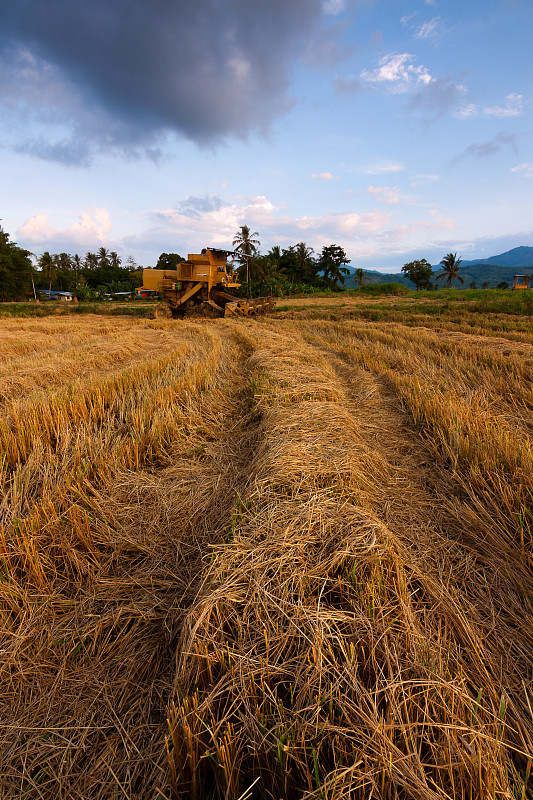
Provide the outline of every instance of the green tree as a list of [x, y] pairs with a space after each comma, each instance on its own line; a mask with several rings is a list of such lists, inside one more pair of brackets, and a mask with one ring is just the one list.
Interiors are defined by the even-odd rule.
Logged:
[[271, 259], [273, 263], [279, 264], [279, 262], [281, 258], [281, 249], [279, 245], [277, 245], [272, 247], [268, 254], [268, 255]]
[[73, 258], [67, 253], [64, 252], [53, 256], [57, 271], [56, 278], [57, 287], [64, 291], [70, 291], [75, 286], [75, 282], [73, 268]]
[[79, 283], [83, 267], [82, 258], [76, 253], [72, 258], [72, 265], [73, 279], [75, 288]]
[[32, 288], [32, 280], [34, 271], [30, 257], [31, 253], [21, 248], [9, 239], [9, 236], [0, 225], [0, 298], [5, 301], [25, 299]]
[[489, 287], [489, 282], [485, 281], [482, 285], [482, 289], [488, 289]]
[[309, 247], [304, 242], [300, 242], [296, 245], [291, 246], [287, 249], [283, 249], [279, 263], [280, 268], [284, 269], [289, 281], [296, 284], [304, 284], [310, 286], [317, 285], [318, 269], [317, 264], [313, 256], [313, 249]]
[[363, 287], [364, 287], [365, 283], [364, 272], [362, 268], [357, 268], [355, 272], [355, 278], [356, 278], [359, 289]]
[[324, 281], [333, 288], [338, 286], [338, 282], [344, 284], [345, 280], [345, 276], [349, 274], [349, 270], [344, 266], [350, 262], [343, 248], [332, 243], [330, 246], [324, 246], [318, 259], [317, 263], [318, 269], [322, 272]]
[[464, 283], [464, 279], [459, 274], [459, 266], [462, 260], [461, 258], [457, 258], [457, 254], [449, 253], [441, 260], [440, 264], [443, 268], [443, 272], [435, 278], [439, 281], [446, 280], [446, 285], [451, 286], [453, 280], [458, 279], [462, 285]]
[[55, 257], [50, 254], [49, 251], [45, 251], [38, 259], [38, 266], [44, 278], [47, 282], [49, 287], [49, 296], [51, 293], [52, 282], [56, 280], [57, 276], [57, 270]]
[[84, 262], [86, 269], [91, 270], [98, 268], [98, 255], [91, 252], [87, 252], [84, 259]]
[[155, 268], [160, 269], [175, 270], [178, 264], [182, 263], [185, 259], [182, 258], [179, 254], [173, 253], [161, 253], [159, 257]]
[[501, 289], [508, 289], [509, 287], [509, 283], [506, 281], [501, 281], [497, 286], [496, 288]]
[[258, 231], [250, 232], [250, 228], [246, 225], [242, 225], [232, 241], [236, 255], [236, 260], [240, 263], [241, 267], [239, 271], [242, 277], [246, 276], [247, 284], [249, 281], [249, 259], [256, 256], [259, 252], [260, 241]]
[[108, 266], [110, 263], [110, 251], [103, 246], [99, 248], [97, 256], [99, 266]]
[[426, 259], [420, 259], [404, 264], [401, 270], [408, 277], [411, 282], [415, 284], [417, 292], [421, 288], [429, 289], [433, 272], [432, 267]]
[[280, 265], [280, 254], [270, 252], [265, 255], [259, 255], [251, 259], [249, 269], [251, 281], [258, 284], [256, 288], [260, 291], [268, 290], [274, 287], [276, 283], [284, 280], [285, 276], [285, 270]]
[[476, 289], [477, 287], [476, 281], [474, 280], [472, 280], [470, 284], [470, 288], [472, 289]]

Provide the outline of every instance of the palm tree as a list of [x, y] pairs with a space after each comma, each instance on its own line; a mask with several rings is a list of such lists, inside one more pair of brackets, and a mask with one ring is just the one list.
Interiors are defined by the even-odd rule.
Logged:
[[109, 263], [110, 251], [103, 246], [99, 248], [97, 256], [98, 258], [98, 262], [100, 266], [107, 266]]
[[72, 267], [74, 274], [74, 286], [77, 286], [80, 276], [81, 271], [83, 267], [82, 260], [79, 254], [75, 253], [72, 257]]
[[271, 249], [268, 254], [268, 255], [271, 259], [273, 263], [279, 263], [282, 253], [281, 254], [281, 249], [279, 245], [274, 245]]
[[355, 277], [357, 281], [358, 287], [361, 288], [365, 286], [364, 272], [362, 268], [357, 268], [355, 271]]
[[86, 269], [96, 269], [98, 266], [98, 257], [95, 253], [91, 252], [87, 252], [84, 261]]
[[299, 242], [294, 247], [295, 260], [298, 278], [301, 283], [312, 283], [313, 280], [317, 273], [317, 269], [316, 264], [313, 258], [314, 249], [312, 247], [308, 247], [305, 242]]
[[439, 281], [446, 279], [446, 285], [451, 286], [453, 280], [458, 279], [461, 284], [465, 284], [463, 278], [458, 274], [459, 270], [459, 265], [463, 259], [457, 258], [457, 254], [449, 253], [441, 260], [440, 264], [443, 268], [443, 272], [435, 278]]
[[44, 276], [49, 282], [49, 296], [51, 296], [51, 288], [52, 282], [56, 279], [57, 275], [56, 264], [54, 259], [48, 251], [46, 251], [38, 258], [38, 264]]
[[235, 248], [236, 256], [242, 267], [246, 261], [246, 276], [247, 284], [249, 281], [249, 259], [257, 254], [260, 243], [258, 231], [251, 233], [249, 226], [243, 225], [235, 236], [232, 242]]

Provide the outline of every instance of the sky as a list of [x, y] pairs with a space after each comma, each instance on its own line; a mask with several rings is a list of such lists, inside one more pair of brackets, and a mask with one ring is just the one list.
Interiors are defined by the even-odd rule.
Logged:
[[533, 246], [533, 57], [531, 52], [532, 0], [291, 0], [13, 0], [0, 4], [0, 223], [16, 243], [38, 256], [44, 251], [82, 254], [104, 246], [144, 266], [155, 265], [160, 252], [193, 253], [206, 246], [229, 248], [240, 225], [258, 232], [262, 251], [303, 241], [317, 252], [326, 244], [342, 245], [353, 267], [398, 271], [405, 262], [422, 257], [435, 264], [449, 251], [468, 259], [490, 257], [520, 245]]

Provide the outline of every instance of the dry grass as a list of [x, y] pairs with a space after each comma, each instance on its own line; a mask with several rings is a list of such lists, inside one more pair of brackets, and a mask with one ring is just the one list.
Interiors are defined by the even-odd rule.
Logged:
[[311, 311], [294, 319], [189, 323], [83, 319], [0, 322], [0, 384], [4, 411], [0, 434], [2, 499], [1, 582], [0, 796], [35, 798], [404, 798], [527, 798], [531, 792], [533, 647], [531, 353], [526, 330], [523, 341], [453, 332], [392, 322], [310, 319]]

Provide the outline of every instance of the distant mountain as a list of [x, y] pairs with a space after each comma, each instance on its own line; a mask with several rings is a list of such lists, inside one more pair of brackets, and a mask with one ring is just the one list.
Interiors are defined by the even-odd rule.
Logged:
[[[529, 274], [533, 271], [533, 267], [515, 266], [501, 266], [497, 264], [484, 262], [466, 264], [464, 261], [460, 266], [459, 274], [463, 277], [464, 282], [464, 286], [468, 288], [471, 282], [475, 281], [478, 288], [481, 288], [483, 283], [488, 282], [489, 288], [493, 288], [503, 281], [505, 281], [512, 285], [513, 275], [524, 273]], [[454, 285], [459, 286], [458, 282], [454, 282]]]
[[[374, 270], [368, 270], [364, 269], [364, 276], [365, 284], [382, 283], [386, 283], [393, 282], [400, 283], [410, 288], [415, 288], [414, 286], [403, 273], [384, 273]], [[358, 285], [354, 270], [350, 270], [351, 274], [346, 277], [345, 284], [346, 288], [352, 288]]]
[[[505, 281], [512, 285], [513, 274], [527, 273], [533, 273], [533, 247], [521, 246], [512, 249], [504, 253], [483, 259], [467, 260], [462, 260], [459, 272], [464, 281], [463, 287], [468, 288], [473, 281], [479, 289], [484, 283], [488, 283], [490, 288], [496, 287], [500, 282]], [[385, 273], [375, 270], [364, 270], [366, 283], [391, 282], [397, 282], [412, 288], [416, 287], [401, 273]], [[345, 283], [347, 288], [352, 288], [357, 285], [353, 268]], [[435, 276], [441, 272], [441, 265], [433, 265], [433, 271]], [[462, 285], [456, 280], [453, 284], [458, 288]]]
[[521, 246], [512, 249], [502, 254], [483, 259], [468, 260], [463, 260], [461, 267], [479, 264], [488, 264], [500, 266], [511, 267], [528, 268], [533, 267], [533, 247]]

